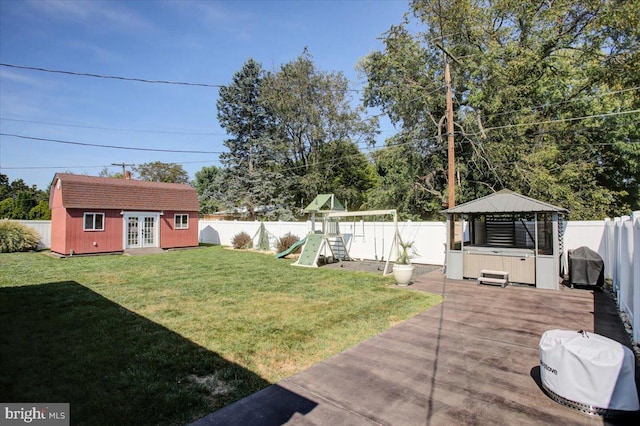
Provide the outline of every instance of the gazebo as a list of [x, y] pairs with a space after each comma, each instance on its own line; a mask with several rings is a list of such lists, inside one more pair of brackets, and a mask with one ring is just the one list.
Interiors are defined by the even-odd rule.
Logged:
[[563, 228], [561, 224], [563, 215], [567, 214], [568, 210], [524, 196], [505, 189], [493, 194], [454, 207], [443, 211], [447, 216], [446, 277], [453, 279], [479, 279], [487, 272], [505, 272], [509, 282], [534, 285], [538, 288], [558, 289], [561, 278], [561, 260], [563, 252]]

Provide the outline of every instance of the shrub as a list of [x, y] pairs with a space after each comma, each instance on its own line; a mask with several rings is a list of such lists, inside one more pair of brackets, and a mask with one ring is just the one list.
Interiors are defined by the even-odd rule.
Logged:
[[[279, 239], [277, 243], [277, 249], [279, 253], [288, 249], [294, 244], [299, 241], [299, 237], [296, 236], [291, 234], [292, 233], [288, 233]], [[296, 253], [300, 251], [300, 247], [294, 252], [295, 253]]]
[[40, 239], [38, 234], [35, 230], [15, 221], [4, 220], [0, 220], [0, 253], [18, 252], [23, 251], [36, 250]]
[[233, 237], [232, 242], [232, 246], [236, 249], [250, 249], [253, 247], [253, 243], [252, 239], [248, 233], [244, 232], [240, 232]]
[[258, 243], [258, 249], [264, 251], [268, 251], [270, 248], [270, 244], [268, 232], [265, 226], [263, 221], [260, 226], [258, 236], [259, 234]]

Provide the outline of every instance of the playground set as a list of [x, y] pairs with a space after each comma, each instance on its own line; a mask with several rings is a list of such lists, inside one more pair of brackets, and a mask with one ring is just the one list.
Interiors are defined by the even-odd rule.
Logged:
[[[327, 262], [346, 261], [353, 260], [349, 254], [348, 244], [340, 230], [340, 219], [348, 218], [352, 219], [370, 217], [391, 216], [393, 221], [394, 237], [386, 259], [383, 275], [392, 274], [390, 262], [392, 256], [397, 259], [402, 241], [398, 229], [396, 209], [384, 210], [359, 211], [349, 212], [338, 200], [334, 194], [319, 194], [303, 211], [311, 215], [312, 230], [302, 239], [284, 251], [276, 254], [276, 258], [282, 258], [292, 253], [302, 245], [302, 251], [297, 261], [291, 265], [306, 267], [318, 267], [321, 259]], [[317, 230], [317, 215], [320, 215], [320, 222]]]

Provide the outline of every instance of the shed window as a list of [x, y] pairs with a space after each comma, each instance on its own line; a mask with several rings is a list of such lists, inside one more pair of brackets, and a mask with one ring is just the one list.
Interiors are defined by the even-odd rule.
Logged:
[[188, 221], [189, 215], [187, 214], [176, 214], [174, 217], [174, 229], [188, 229]]
[[104, 213], [84, 213], [84, 231], [104, 231]]

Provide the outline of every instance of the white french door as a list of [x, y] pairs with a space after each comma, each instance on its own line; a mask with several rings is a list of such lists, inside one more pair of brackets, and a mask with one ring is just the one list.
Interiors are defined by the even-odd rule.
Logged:
[[125, 249], [155, 247], [159, 247], [159, 214], [155, 213], [144, 213], [130, 212], [124, 214], [124, 219], [125, 223], [124, 230], [124, 243]]

